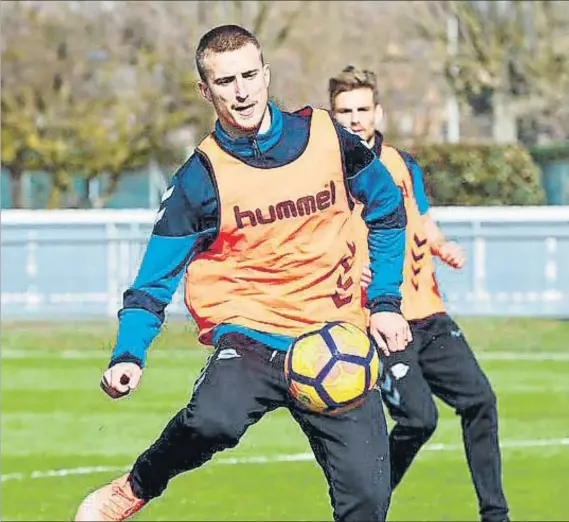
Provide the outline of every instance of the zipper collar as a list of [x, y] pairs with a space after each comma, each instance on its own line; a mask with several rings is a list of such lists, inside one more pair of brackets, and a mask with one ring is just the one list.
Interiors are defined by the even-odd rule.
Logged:
[[218, 119], [215, 125], [214, 136], [219, 145], [228, 152], [239, 157], [261, 159], [264, 154], [275, 145], [281, 138], [283, 126], [283, 114], [272, 102], [268, 102], [268, 107], [271, 117], [271, 124], [267, 132], [249, 137], [244, 137], [234, 138], [228, 135], [223, 129]]

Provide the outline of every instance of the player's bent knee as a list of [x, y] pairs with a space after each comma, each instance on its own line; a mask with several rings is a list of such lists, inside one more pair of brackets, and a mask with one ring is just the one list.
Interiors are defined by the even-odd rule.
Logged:
[[480, 412], [495, 412], [497, 409], [497, 398], [489, 383], [483, 385], [477, 394], [465, 402], [457, 408], [457, 413], [460, 415], [470, 414], [471, 415]]
[[369, 517], [364, 518], [367, 520], [384, 520], [389, 506], [391, 495], [391, 488], [390, 481], [386, 480], [380, 486], [364, 488], [362, 491], [361, 502], [363, 514], [369, 514]]
[[349, 521], [384, 521], [388, 510], [391, 496], [390, 486], [387, 482], [380, 488], [368, 484], [366, 487], [359, 488], [357, 492], [355, 491], [351, 498], [344, 501], [337, 511], [336, 520]]
[[214, 411], [209, 412], [202, 412], [197, 416], [193, 416], [191, 423], [192, 427], [197, 433], [199, 437], [206, 440], [215, 441], [215, 443], [227, 448], [236, 446], [238, 443], [244, 431], [243, 426], [226, 416], [221, 416]]
[[425, 433], [430, 437], [435, 431], [438, 423], [438, 412], [436, 406], [424, 416], [422, 420], [422, 428]]
[[425, 440], [429, 438], [435, 432], [438, 422], [438, 411], [433, 401], [428, 407], [427, 407], [420, 411], [415, 412], [414, 414], [410, 415], [406, 423], [408, 427], [413, 429], [418, 432], [420, 432]]
[[484, 406], [488, 408], [496, 408], [497, 404], [497, 398], [494, 392], [490, 386], [489, 386], [487, 390], [483, 395], [482, 397], [482, 401], [481, 401]]
[[390, 491], [386, 490], [380, 492], [371, 489], [358, 491], [356, 496], [349, 498], [345, 498], [337, 503], [334, 515], [334, 520], [343, 522], [380, 521], [384, 522], [389, 507], [390, 499]]

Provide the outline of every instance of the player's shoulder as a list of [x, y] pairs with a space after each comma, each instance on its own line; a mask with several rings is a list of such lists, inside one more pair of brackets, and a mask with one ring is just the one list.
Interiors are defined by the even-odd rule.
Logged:
[[181, 185], [189, 195], [190, 194], [195, 193], [194, 189], [210, 182], [212, 169], [207, 156], [197, 149], [195, 149], [188, 159], [179, 167], [173, 177], [173, 182]]
[[330, 110], [322, 108], [317, 108], [308, 105], [291, 112], [283, 112], [283, 115], [293, 121], [302, 121], [309, 125], [315, 114], [320, 114], [328, 118], [333, 125], [340, 140], [346, 140], [355, 143], [359, 143], [360, 138], [349, 129], [338, 123], [333, 116]]
[[311, 119], [314, 112], [314, 107], [310, 106], [307, 105], [299, 109], [289, 112], [283, 112], [283, 114], [287, 114], [294, 117], [298, 118], [307, 119]]
[[300, 108], [290, 112], [290, 113], [300, 117], [311, 117], [315, 113], [327, 114], [332, 118], [331, 110], [324, 108], [319, 108], [309, 105], [307, 105]]
[[194, 152], [177, 170], [170, 180], [168, 187], [162, 195], [160, 207], [155, 223], [154, 234], [161, 236], [187, 236], [202, 230], [203, 223], [217, 220], [218, 204], [215, 186], [206, 166], [198, 153]]
[[336, 123], [330, 111], [326, 109], [313, 107], [313, 106], [308, 105], [299, 109], [289, 112], [283, 112], [283, 116], [292, 120], [300, 120], [310, 124], [315, 114], [324, 115], [328, 118], [335, 124]]
[[406, 150], [401, 148], [389, 145], [382, 145], [386, 148], [392, 149], [393, 150], [398, 153], [401, 158], [410, 166], [414, 164], [418, 164], [413, 154]]
[[[170, 180], [161, 200], [161, 210], [164, 208], [174, 209], [180, 215], [184, 213], [188, 215], [193, 215], [209, 209], [214, 209], [217, 201], [217, 194], [214, 179], [202, 157], [198, 153], [194, 152], [176, 171]], [[163, 235], [171, 235], [166, 233]]]
[[204, 173], [207, 173], [210, 167], [206, 157], [197, 147], [194, 151], [178, 169], [175, 176], [185, 180], [203, 176]]
[[283, 135], [289, 138], [291, 134], [294, 135], [300, 134], [304, 136], [307, 136], [310, 130], [314, 112], [312, 107], [306, 106], [300, 109], [292, 111], [281, 111], [283, 127]]
[[277, 143], [272, 149], [271, 156], [276, 160], [276, 166], [289, 163], [300, 155], [307, 147], [309, 140], [311, 131], [312, 113], [309, 106], [302, 109], [294, 111], [287, 111], [279, 110], [280, 117], [278, 121], [280, 136]]

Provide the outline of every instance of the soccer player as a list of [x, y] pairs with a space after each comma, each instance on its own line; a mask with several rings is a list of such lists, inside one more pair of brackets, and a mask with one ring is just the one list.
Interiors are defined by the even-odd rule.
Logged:
[[365, 319], [360, 300], [361, 263], [354, 263], [357, 248], [353, 241], [352, 198], [364, 204], [363, 214], [369, 233], [372, 279], [367, 291], [371, 333], [385, 353], [402, 351], [410, 339], [410, 328], [400, 312], [400, 288], [403, 268], [406, 218], [401, 194], [385, 167], [360, 139], [337, 124], [328, 112], [308, 107], [296, 113], [282, 112], [268, 101], [270, 73], [256, 38], [240, 26], [228, 25], [212, 29], [201, 38], [196, 53], [200, 93], [213, 105], [218, 117], [214, 131], [202, 141], [187, 162], [177, 171], [164, 195], [135, 283], [124, 294], [117, 337], [109, 368], [103, 374], [101, 386], [114, 399], [138, 388], [147, 349], [164, 321], [164, 311], [184, 273], [186, 281], [186, 303], [198, 327], [200, 341], [215, 348], [195, 384], [190, 402], [173, 417], [157, 440], [138, 457], [130, 472], [87, 496], [78, 509], [76, 520], [126, 520], [163, 492], [172, 477], [203, 465], [218, 451], [235, 447], [247, 429], [277, 407], [287, 407], [307, 437], [328, 482], [335, 520], [385, 520], [390, 498], [388, 440], [380, 393], [374, 390], [359, 407], [335, 416], [309, 413], [291, 402], [284, 378], [284, 356], [295, 337], [334, 321], [346, 321], [365, 329]]
[[[437, 411], [433, 394], [453, 408], [460, 417], [467, 460], [478, 499], [480, 515], [483, 521], [502, 521], [508, 519], [508, 508], [502, 487], [496, 399], [488, 380], [478, 363], [461, 330], [446, 311], [439, 292], [434, 270], [433, 254], [455, 269], [459, 269], [465, 264], [465, 255], [458, 244], [447, 240], [430, 215], [420, 167], [410, 154], [385, 144], [381, 133], [375, 130], [383, 115], [383, 107], [379, 104], [376, 75], [372, 72], [348, 66], [340, 74], [329, 80], [329, 95], [332, 112], [337, 121], [363, 139], [387, 167], [402, 192], [407, 215], [406, 248], [402, 294], [402, 310], [411, 327], [414, 342], [404, 351], [382, 356], [384, 374], [382, 378], [383, 398], [392, 417], [396, 423], [390, 434], [391, 483], [393, 488], [397, 486], [419, 450], [434, 432], [437, 422]], [[367, 232], [360, 221], [361, 245], [365, 245]], [[361, 279], [364, 286], [369, 282], [369, 273]]]

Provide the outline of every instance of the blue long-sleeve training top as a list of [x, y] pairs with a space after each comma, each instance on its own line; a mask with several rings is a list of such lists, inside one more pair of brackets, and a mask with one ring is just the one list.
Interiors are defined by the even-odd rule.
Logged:
[[[124, 294], [123, 308], [119, 312], [119, 328], [110, 364], [129, 361], [144, 366], [148, 348], [160, 330], [165, 317], [165, 308], [170, 302], [188, 265], [197, 254], [206, 250], [216, 239], [219, 223], [219, 199], [208, 159], [201, 151], [197, 150], [176, 172], [163, 196], [154, 227], [135, 281]], [[370, 256], [373, 279], [367, 290], [368, 306], [372, 312], [383, 311], [399, 312], [401, 300], [400, 289], [404, 256], [406, 218], [401, 194], [386, 168], [358, 137], [335, 123], [341, 150], [346, 184], [352, 196], [365, 204], [364, 218], [370, 230], [369, 237]], [[232, 138], [216, 123], [214, 137], [222, 148], [248, 165], [274, 168], [287, 164], [305, 148], [309, 137], [310, 123], [310, 109], [293, 113], [283, 112], [270, 103], [271, 123], [269, 130], [254, 137]], [[220, 324], [213, 331], [213, 343], [224, 333], [239, 331], [278, 350], [287, 350], [294, 338], [249, 329], [235, 325]]]

